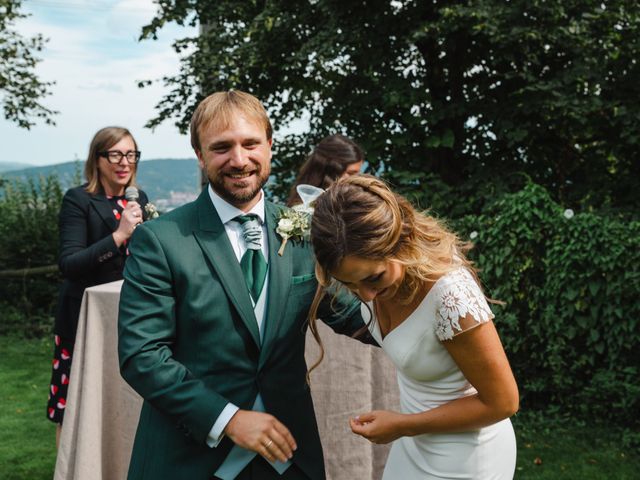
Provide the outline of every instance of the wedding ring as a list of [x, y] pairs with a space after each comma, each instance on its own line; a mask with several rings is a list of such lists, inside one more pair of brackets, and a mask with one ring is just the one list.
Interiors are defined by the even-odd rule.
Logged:
[[268, 440], [270, 441], [265, 445], [265, 449], [269, 450], [268, 449], [271, 445], [273, 442], [272, 440]]

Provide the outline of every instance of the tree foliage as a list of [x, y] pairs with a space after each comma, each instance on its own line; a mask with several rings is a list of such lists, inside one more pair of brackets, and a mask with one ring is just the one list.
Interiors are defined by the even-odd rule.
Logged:
[[171, 118], [184, 131], [199, 99], [216, 90], [238, 88], [254, 93], [266, 103], [278, 128], [296, 118], [309, 117], [309, 134], [287, 136], [279, 146], [274, 167], [279, 180], [288, 180], [307, 152], [310, 145], [328, 133], [343, 132], [364, 144], [371, 167], [378, 172], [413, 172], [416, 185], [424, 173], [433, 173], [448, 185], [456, 186], [475, 178], [498, 182], [514, 172], [524, 172], [534, 181], [545, 186], [558, 199], [574, 207], [587, 206], [618, 208], [638, 203], [640, 120], [640, 64], [640, 3], [629, 0], [522, 0], [412, 1], [366, 0], [268, 1], [159, 0], [159, 12], [141, 36], [152, 39], [167, 21], [205, 25], [200, 36], [178, 40], [174, 49], [185, 54], [178, 74], [163, 80], [171, 90], [158, 105], [151, 127]]
[[6, 120], [15, 122], [20, 127], [28, 129], [35, 124], [34, 118], [42, 120], [47, 124], [53, 124], [53, 116], [58, 113], [44, 106], [39, 100], [48, 95], [51, 82], [42, 82], [33, 71], [40, 60], [34, 55], [42, 50], [45, 40], [41, 34], [26, 39], [13, 29], [15, 22], [26, 16], [19, 11], [22, 0], [0, 0], [0, 99]]

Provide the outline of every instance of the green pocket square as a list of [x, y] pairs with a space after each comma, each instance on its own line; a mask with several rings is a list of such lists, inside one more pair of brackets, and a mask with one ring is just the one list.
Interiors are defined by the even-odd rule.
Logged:
[[291, 284], [294, 285], [306, 282], [310, 280], [315, 279], [315, 275], [313, 274], [305, 274], [307, 275], [296, 276], [292, 276], [292, 279]]

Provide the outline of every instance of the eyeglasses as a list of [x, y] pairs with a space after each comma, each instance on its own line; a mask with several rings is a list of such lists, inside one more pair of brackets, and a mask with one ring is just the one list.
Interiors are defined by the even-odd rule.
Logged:
[[98, 152], [99, 155], [106, 158], [110, 164], [119, 164], [125, 156], [129, 164], [136, 164], [140, 159], [141, 155], [141, 151], [129, 151], [125, 153], [117, 150], [113, 150], [107, 151]]

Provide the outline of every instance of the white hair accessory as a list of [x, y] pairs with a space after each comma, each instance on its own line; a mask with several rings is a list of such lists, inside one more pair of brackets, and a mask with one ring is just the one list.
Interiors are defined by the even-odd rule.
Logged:
[[302, 201], [302, 205], [297, 205], [293, 207], [295, 210], [310, 214], [313, 214], [313, 203], [321, 194], [325, 192], [324, 189], [307, 184], [301, 184], [296, 187], [296, 190]]

